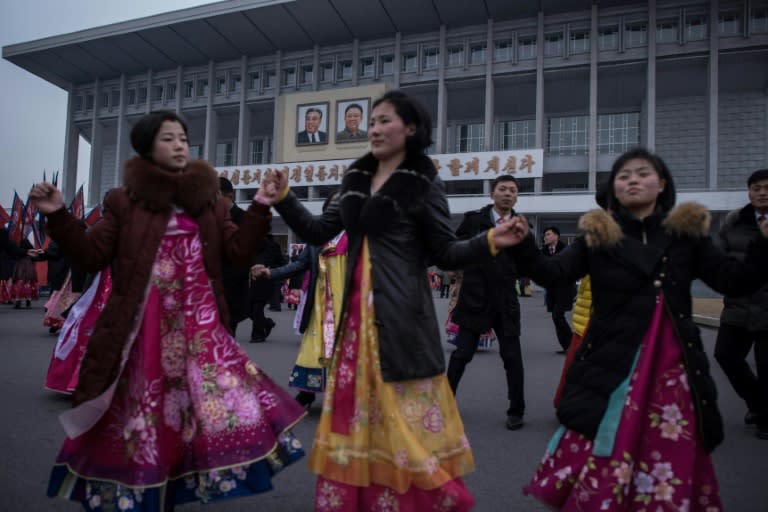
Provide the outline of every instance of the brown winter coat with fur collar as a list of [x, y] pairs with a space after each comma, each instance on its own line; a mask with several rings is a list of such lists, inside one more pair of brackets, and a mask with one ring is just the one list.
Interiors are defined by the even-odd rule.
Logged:
[[181, 208], [198, 223], [206, 269], [211, 283], [223, 324], [229, 326], [227, 308], [222, 285], [222, 259], [224, 255], [232, 262], [247, 265], [260, 247], [270, 227], [271, 215], [267, 206], [253, 202], [245, 213], [239, 228], [230, 219], [228, 206], [218, 195], [218, 176], [206, 162], [193, 160], [183, 172], [168, 171], [143, 158], [135, 157], [124, 163], [123, 186], [110, 191], [104, 199], [104, 216], [86, 232], [79, 221], [63, 208], [49, 215], [47, 225], [51, 235], [71, 258], [87, 271], [96, 272], [112, 264], [113, 291], [106, 306], [96, 324], [81, 367], [78, 384], [73, 397], [75, 405], [94, 398], [103, 392], [117, 376], [123, 347], [133, 327], [134, 321], [142, 303], [159, 246], [175, 206]]
[[723, 424], [716, 402], [717, 393], [699, 331], [692, 318], [691, 282], [698, 277], [716, 291], [727, 294], [743, 294], [755, 290], [768, 280], [768, 267], [760, 264], [768, 255], [768, 239], [761, 239], [753, 243], [744, 262], [728, 256], [714, 245], [708, 234], [709, 214], [702, 206], [687, 202], [666, 214], [659, 211], [641, 221], [622, 211], [610, 215], [601, 210], [587, 212], [578, 223], [583, 233], [564, 251], [552, 257], [545, 257], [537, 249], [531, 237], [512, 250], [522, 275], [528, 275], [544, 287], [571, 282], [589, 273], [592, 287], [593, 313], [585, 337], [568, 372], [557, 415], [563, 425], [594, 440], [608, 404], [610, 395], [629, 374], [638, 348], [650, 323], [658, 295], [663, 292], [666, 309], [674, 323], [695, 408], [699, 438], [708, 452], [723, 440]]

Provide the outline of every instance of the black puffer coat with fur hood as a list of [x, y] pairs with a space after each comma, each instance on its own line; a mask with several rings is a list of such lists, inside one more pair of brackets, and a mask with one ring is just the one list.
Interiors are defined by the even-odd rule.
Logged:
[[580, 219], [579, 226], [583, 233], [563, 252], [553, 257], [544, 257], [537, 249], [531, 236], [512, 250], [522, 275], [528, 275], [543, 287], [571, 282], [589, 273], [592, 287], [593, 313], [584, 340], [567, 374], [566, 385], [556, 414], [563, 425], [591, 439], [595, 437], [612, 393], [630, 372], [636, 352], [649, 326], [658, 296], [663, 292], [666, 309], [673, 320], [694, 402], [698, 433], [703, 446], [709, 452], [723, 440], [723, 425], [716, 401], [717, 393], [699, 331], [692, 318], [691, 282], [698, 277], [719, 293], [737, 295], [754, 291], [768, 280], [768, 267], [757, 264], [768, 257], [768, 238], [752, 243], [744, 262], [728, 256], [713, 244], [709, 235], [709, 214], [705, 208], [691, 202], [675, 208], [666, 215], [659, 210], [641, 221], [622, 211], [610, 215], [601, 210], [590, 211]]

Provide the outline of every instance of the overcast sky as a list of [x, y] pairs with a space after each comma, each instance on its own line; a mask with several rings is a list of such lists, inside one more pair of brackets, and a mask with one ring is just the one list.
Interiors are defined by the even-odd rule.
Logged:
[[[11, 206], [14, 188], [24, 200], [32, 184], [41, 180], [44, 168], [48, 178], [53, 170], [61, 170], [63, 163], [67, 94], [61, 89], [3, 59], [0, 62], [0, 83], [2, 87], [0, 95], [0, 153], [3, 161], [0, 167], [0, 204], [8, 210]], [[0, 46], [20, 43], [156, 14], [214, 2], [195, 0], [1, 0], [0, 4]], [[86, 181], [89, 155], [80, 153], [77, 186]]]

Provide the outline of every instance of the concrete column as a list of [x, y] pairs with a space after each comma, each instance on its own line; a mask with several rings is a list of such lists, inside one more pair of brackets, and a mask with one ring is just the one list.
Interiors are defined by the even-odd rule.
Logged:
[[[543, 148], [545, 139], [544, 106], [544, 13], [540, 10], [538, 14], [537, 41], [536, 91], [536, 148]], [[542, 192], [543, 188], [543, 178], [534, 178], [534, 193], [538, 194]]]
[[[646, 138], [645, 145], [649, 150], [653, 151], [655, 147], [656, 104], [656, 50], [655, 31], [657, 14], [656, 11], [656, 0], [649, 0], [648, 4], [649, 12], [648, 27], [649, 25], [648, 38], [647, 81], [646, 88], [647, 92], [646, 103]], [[681, 23], [680, 30], [682, 31], [684, 26]], [[649, 30], [651, 26], [654, 30]]]
[[494, 105], [495, 103], [495, 87], [493, 79], [493, 60], [492, 56], [493, 40], [493, 20], [489, 18], [487, 27], [486, 50], [485, 96], [484, 129], [484, 150], [489, 151], [493, 150]]
[[395, 89], [400, 88], [400, 79], [402, 52], [402, 36], [400, 32], [395, 33], [394, 55], [393, 70], [393, 85]]
[[101, 198], [101, 183], [103, 148], [103, 141], [102, 126], [99, 120], [101, 84], [98, 78], [94, 82], [94, 102], [91, 123], [91, 147], [89, 177], [89, 185], [84, 205], [89, 206], [96, 203], [93, 200]]
[[316, 44], [313, 50], [313, 81], [312, 90], [319, 91], [320, 79], [320, 46]]
[[[437, 127], [435, 141], [435, 145], [437, 153], [444, 153], [446, 149], [447, 104], [447, 91], [445, 81], [445, 66], [446, 44], [446, 28], [444, 24], [440, 27], [439, 40], [439, 47], [438, 76]], [[421, 60], [421, 52], [419, 52], [419, 60]]]
[[120, 78], [119, 92], [120, 96], [120, 104], [118, 110], [116, 144], [115, 165], [116, 172], [113, 183], [109, 184], [110, 188], [119, 186], [122, 181], [122, 163], [127, 159], [131, 149], [130, 144], [130, 127], [125, 115], [126, 105], [127, 76], [123, 73]]
[[63, 165], [58, 185], [61, 190], [66, 202], [69, 203], [76, 193], [79, 141], [79, 130], [76, 126], [73, 119], [73, 114], [75, 90], [74, 85], [70, 84], [69, 88], [67, 106], [67, 115], [65, 129], [65, 137]]
[[718, 86], [719, 78], [719, 32], [718, 28], [719, 0], [710, 0], [709, 27], [709, 62], [708, 85], [708, 116], [707, 139], [707, 174], [708, 190], [717, 190], [718, 178], [718, 122], [719, 90]]
[[[181, 115], [182, 111], [182, 102], [184, 98], [183, 95], [183, 69], [181, 65], [177, 66], [176, 79], [176, 106], [175, 110], [177, 115]], [[243, 85], [245, 82], [245, 77], [242, 77]]]
[[152, 108], [152, 89], [153, 73], [151, 69], [148, 69], [147, 73], [146, 82], [146, 96], [145, 113], [151, 112]]
[[238, 125], [238, 131], [237, 150], [235, 162], [238, 165], [247, 165], [249, 162], [248, 153], [250, 138], [250, 112], [246, 103], [246, 91], [247, 89], [245, 80], [247, 69], [247, 56], [243, 55], [241, 58], [241, 85]]
[[[598, 121], [598, 39], [598, 10], [597, 3], [593, 3], [591, 11], [590, 44], [590, 64], [589, 119], [588, 170], [588, 191], [596, 191], [596, 180], [598, 151], [597, 147]], [[566, 39], [566, 47], [570, 39]]]
[[215, 165], [215, 152], [217, 136], [216, 114], [213, 108], [214, 86], [215, 73], [213, 61], [209, 61], [208, 78], [208, 96], [206, 100], [206, 110], [205, 133], [202, 158], [212, 164], [210, 165]]
[[352, 47], [352, 85], [353, 87], [358, 85], [359, 73], [359, 40], [354, 37]]

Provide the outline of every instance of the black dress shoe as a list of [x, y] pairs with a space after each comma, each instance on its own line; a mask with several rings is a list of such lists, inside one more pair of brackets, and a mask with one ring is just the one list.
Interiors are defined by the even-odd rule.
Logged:
[[523, 424], [523, 420], [521, 416], [516, 415], [512, 414], [507, 416], [506, 425], [507, 429], [512, 430], [516, 430], [522, 428]]
[[303, 391], [301, 391], [293, 398], [306, 409], [309, 410], [316, 397], [315, 393]]
[[560, 355], [564, 355], [567, 354], [567, 350], [563, 349], [556, 351], [556, 354]]
[[750, 410], [745, 414], [744, 421], [745, 425], [753, 425], [757, 423], [757, 414]]
[[250, 343], [261, 343], [266, 341], [266, 338], [264, 337], [254, 337], [250, 339]]

